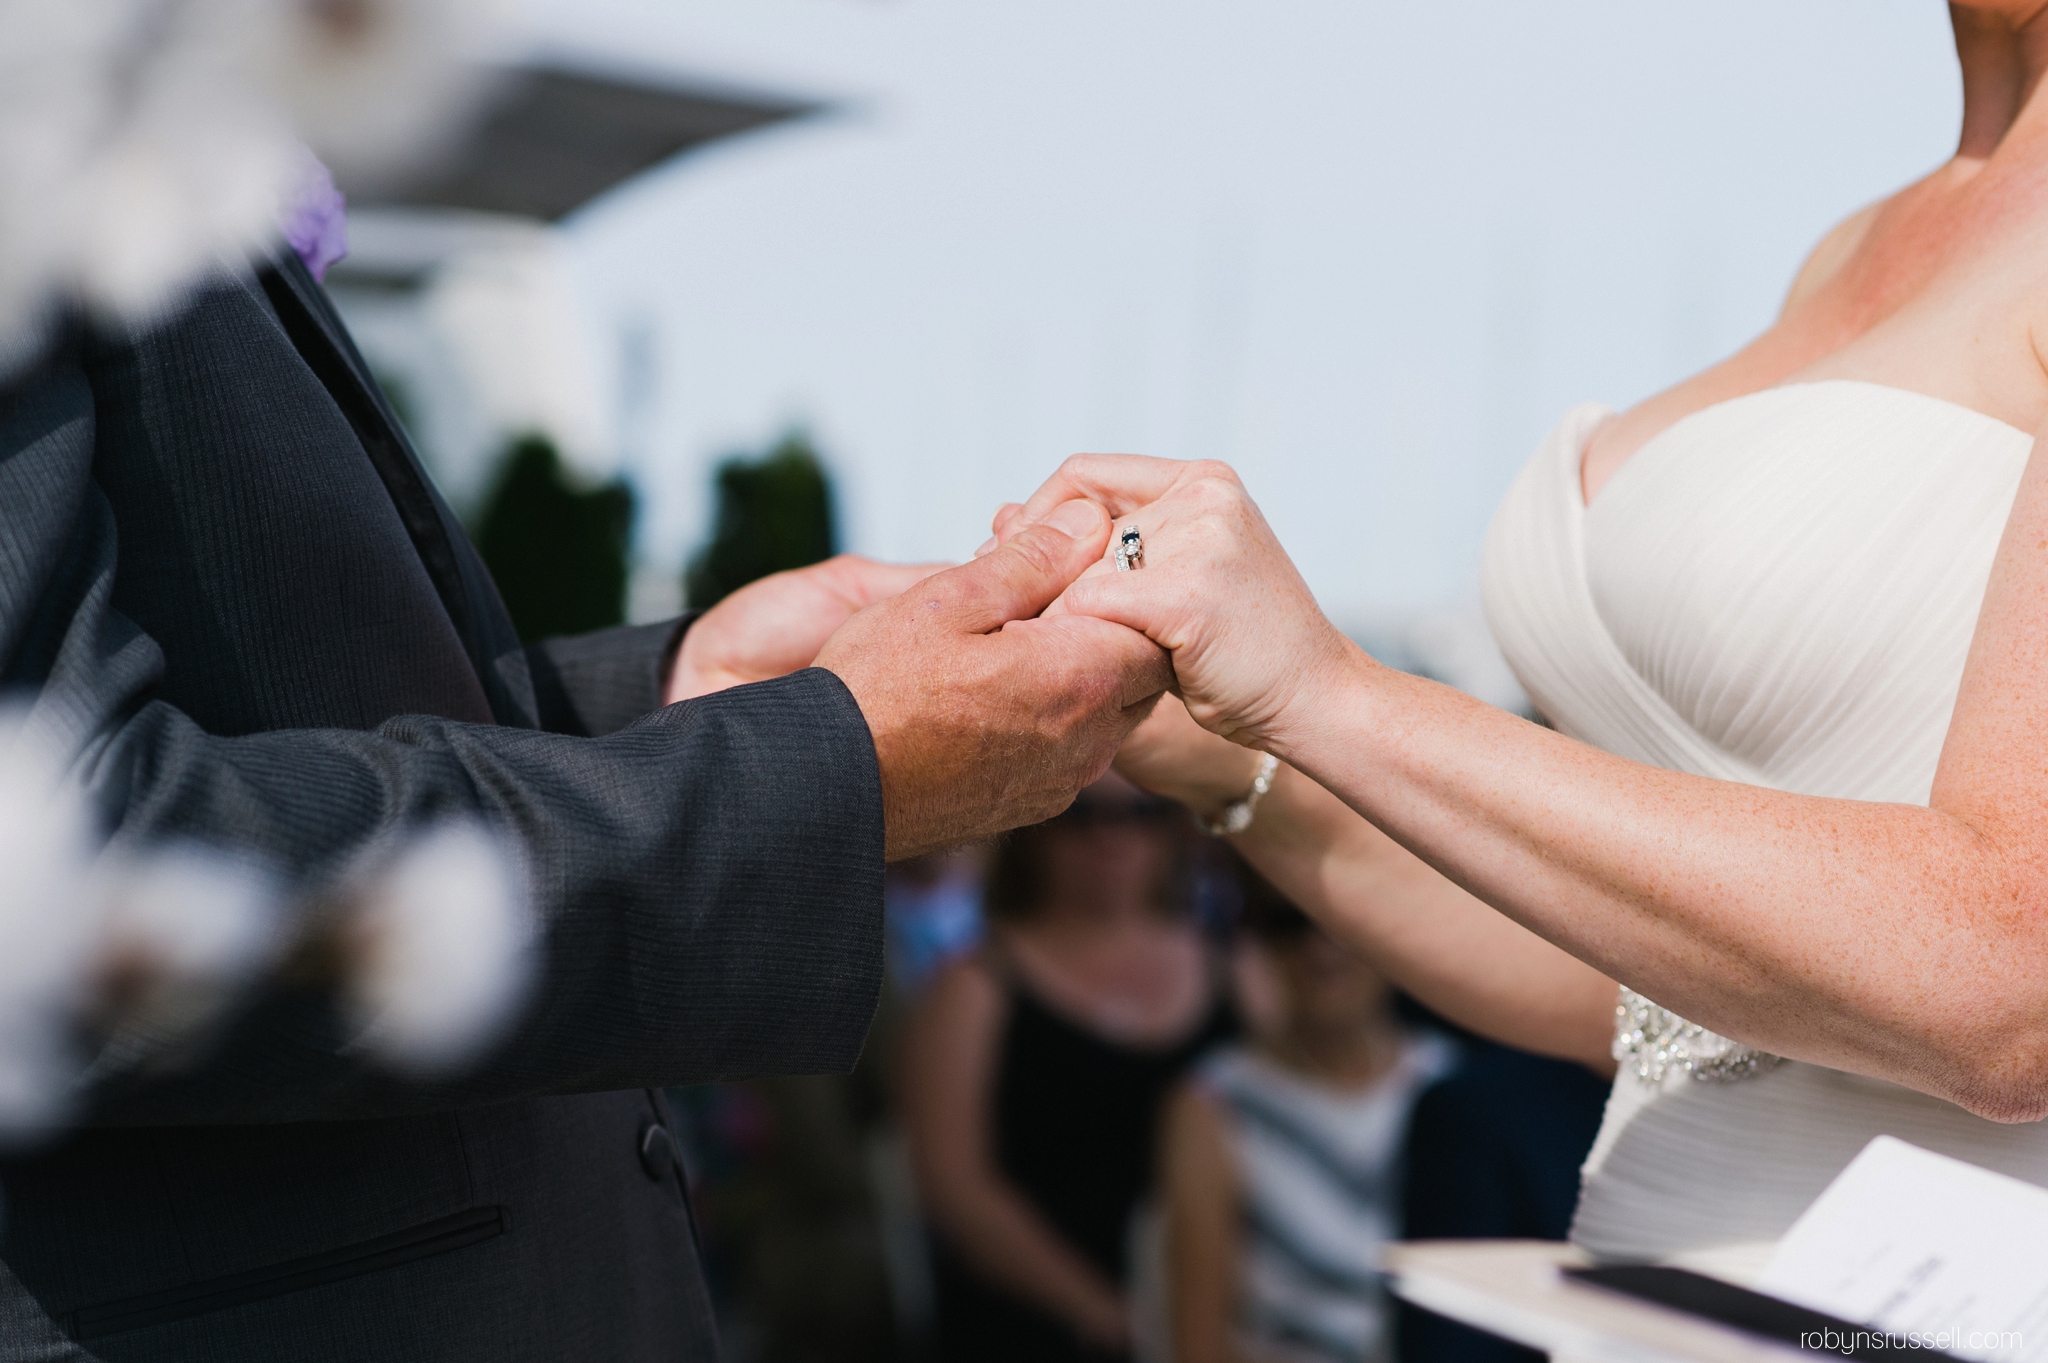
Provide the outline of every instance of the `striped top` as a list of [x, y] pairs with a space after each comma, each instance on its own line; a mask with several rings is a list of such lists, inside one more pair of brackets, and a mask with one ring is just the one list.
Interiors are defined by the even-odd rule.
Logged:
[[1226, 1113], [1241, 1183], [1244, 1244], [1240, 1274], [1240, 1338], [1246, 1356], [1273, 1363], [1378, 1363], [1391, 1355], [1388, 1305], [1376, 1271], [1380, 1247], [1397, 1234], [1400, 1209], [1400, 1156], [1410, 1108], [1421, 1089], [1451, 1068], [1452, 1047], [1437, 1036], [1411, 1038], [1393, 1069], [1365, 1089], [1337, 1090], [1281, 1068], [1254, 1050], [1239, 1046], [1223, 1050], [1201, 1067], [1197, 1080]]

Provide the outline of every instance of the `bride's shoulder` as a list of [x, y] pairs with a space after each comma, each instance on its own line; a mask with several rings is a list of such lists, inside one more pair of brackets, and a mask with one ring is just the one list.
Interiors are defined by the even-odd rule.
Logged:
[[1826, 234], [1804, 261], [1787, 295], [1783, 309], [1788, 310], [1823, 287], [1852, 259], [1889, 200], [1880, 200], [1866, 206], [1839, 223]]

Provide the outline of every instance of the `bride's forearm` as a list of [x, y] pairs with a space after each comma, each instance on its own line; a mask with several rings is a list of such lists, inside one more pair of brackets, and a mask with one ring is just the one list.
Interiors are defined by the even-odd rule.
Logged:
[[1178, 689], [1198, 723], [1277, 753], [1469, 892], [1591, 966], [1704, 1025], [1770, 1051], [1903, 1082], [1999, 1119], [2048, 1117], [2048, 809], [2039, 747], [2048, 717], [2048, 459], [2038, 441], [1991, 574], [1928, 807], [1802, 796], [1655, 769], [1603, 754], [1439, 686], [1381, 668], [1338, 635], [1235, 474], [1223, 465], [1081, 455], [1068, 460], [1018, 515], [1027, 520], [1074, 496], [1093, 496], [1120, 517], [1144, 511], [1148, 571], [1084, 573], [1061, 598], [1066, 609], [1139, 629], [1172, 653]]
[[1579, 1062], [1603, 1073], [1610, 1070], [1616, 986], [1596, 970], [1498, 913], [1409, 852], [1311, 779], [1284, 766], [1251, 827], [1235, 840], [1241, 851], [1277, 887], [1359, 948], [1388, 979], [1441, 1015], [1477, 1033], [1529, 1050]]
[[1597, 751], [1433, 683], [1384, 669], [1358, 651], [1325, 677], [1264, 737], [1269, 747], [1471, 894], [1588, 964], [1704, 1025], [1773, 1052], [1896, 1080], [2007, 1120], [2048, 1112], [2048, 1018], [2037, 1001], [2044, 942], [2038, 893], [1982, 827], [1930, 808], [1808, 797], [1651, 768]]
[[[1444, 1016], [1488, 1037], [1607, 1070], [1617, 994], [1613, 983], [1588, 966], [1491, 909], [1424, 863], [1312, 780], [1283, 765], [1247, 829], [1233, 839], [1239, 849], [1285, 894], [1363, 952], [1384, 976]], [[1246, 796], [1262, 764], [1261, 754], [1202, 731], [1170, 697], [1119, 753], [1118, 769], [1140, 785], [1184, 803], [1207, 823]]]

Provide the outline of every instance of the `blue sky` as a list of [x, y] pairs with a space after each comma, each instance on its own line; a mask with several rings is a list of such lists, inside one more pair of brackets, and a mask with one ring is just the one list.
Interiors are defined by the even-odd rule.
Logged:
[[1733, 349], [1767, 323], [1803, 254], [1834, 220], [1933, 166], [1952, 149], [1960, 96], [1940, 0], [1496, 0], [1466, 4], [1286, 0], [527, 0], [535, 42], [599, 62], [683, 72], [831, 101], [832, 115], [690, 157], [591, 206], [570, 227], [599, 356], [623, 389], [621, 354], [643, 357], [629, 455], [648, 499], [643, 546], [656, 561], [676, 562], [703, 531], [709, 463], [799, 422], [811, 428], [839, 477], [849, 547], [893, 558], [960, 557], [978, 542], [995, 503], [1024, 495], [1070, 450], [1109, 449], [1228, 459], [1237, 466], [1333, 617], [1348, 624], [1471, 598], [1479, 543], [1497, 497], [1551, 422], [1576, 401], [1632, 402]]

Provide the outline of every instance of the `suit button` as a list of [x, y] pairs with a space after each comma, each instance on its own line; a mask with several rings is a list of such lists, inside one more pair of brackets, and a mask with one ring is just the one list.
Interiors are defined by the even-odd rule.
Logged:
[[666, 1179], [677, 1163], [677, 1153], [673, 1137], [666, 1127], [659, 1124], [652, 1124], [641, 1132], [638, 1153], [643, 1169], [650, 1180], [659, 1181]]

